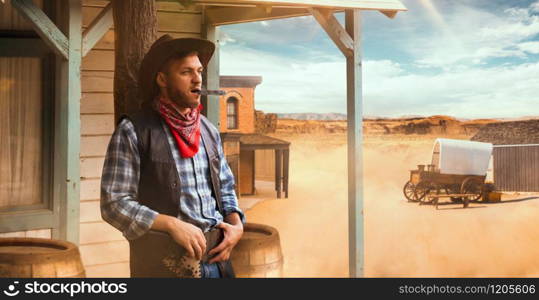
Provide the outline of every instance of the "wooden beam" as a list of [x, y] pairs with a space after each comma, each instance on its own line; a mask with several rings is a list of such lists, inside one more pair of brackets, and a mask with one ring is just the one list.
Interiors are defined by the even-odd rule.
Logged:
[[269, 10], [265, 7], [227, 7], [211, 8], [212, 7], [206, 9], [206, 16], [209, 23], [215, 26], [250, 22], [285, 18], [310, 15], [309, 10], [304, 8], [273, 8]]
[[282, 184], [281, 186], [282, 180], [282, 156], [283, 150], [277, 149], [275, 151], [275, 186], [277, 193], [277, 198], [281, 198]]
[[56, 80], [57, 88], [56, 92], [55, 115], [54, 165], [54, 184], [53, 197], [59, 200], [59, 205], [53, 209], [59, 216], [56, 222], [56, 228], [52, 232], [53, 238], [65, 240], [78, 244], [79, 240], [80, 174], [79, 170], [80, 160], [80, 114], [81, 80], [80, 76], [81, 54], [81, 0], [63, 0], [58, 2], [57, 6], [58, 23], [61, 28], [65, 29], [69, 38], [68, 60], [58, 60], [56, 67]]
[[360, 35], [361, 28], [360, 10], [345, 10], [345, 24], [347, 33], [353, 38], [353, 47], [352, 55], [346, 58], [347, 72], [347, 129], [348, 183], [348, 195], [349, 245], [349, 273], [350, 277], [362, 277], [364, 270], [364, 226], [363, 203], [363, 171], [362, 148], [362, 109], [361, 105], [362, 101], [362, 71]]
[[288, 198], [289, 178], [289, 150], [288, 148], [284, 150], [283, 165], [283, 186], [285, 194], [285, 198]]
[[380, 10], [381, 13], [385, 15], [391, 19], [393, 19], [396, 15], [399, 12], [395, 10]]
[[282, 145], [262, 144], [242, 144], [241, 146], [242, 150], [284, 150], [289, 149], [289, 145]]
[[113, 24], [113, 20], [112, 3], [109, 2], [106, 7], [102, 9], [98, 16], [96, 16], [87, 29], [84, 31], [82, 39], [82, 56], [84, 57], [97, 43], [102, 37], [106, 34]]
[[252, 152], [252, 162], [251, 185], [251, 194], [253, 194], [254, 195], [256, 191], [255, 186], [256, 162], [256, 151], [254, 150], [250, 152]]
[[406, 7], [402, 4], [400, 0], [353, 0], [355, 1], [347, 0], [193, 0], [194, 4], [203, 5], [230, 6], [244, 6], [267, 5], [274, 7], [272, 8], [281, 7], [322, 7], [346, 9], [379, 10], [390, 10], [407, 11]]
[[[208, 22], [206, 18], [202, 28], [202, 37], [213, 42], [214, 42], [216, 48], [213, 55], [204, 72], [203, 83], [208, 89], [217, 90], [220, 88], [220, 78], [219, 59], [220, 54], [218, 37], [219, 37], [218, 27]], [[206, 117], [218, 128], [220, 128], [220, 96], [216, 95], [203, 96], [202, 101], [204, 108]]]
[[51, 210], [45, 209], [41, 209], [39, 210], [16, 213], [9, 213], [1, 214], [0, 217], [3, 220], [0, 223], [0, 232], [4, 233], [7, 232], [25, 231], [46, 228], [52, 228], [54, 224], [53, 214]]
[[257, 7], [265, 11], [266, 14], [270, 14], [272, 11], [273, 7], [270, 5], [257, 5]]
[[65, 59], [68, 60], [68, 41], [66, 37], [48, 17], [45, 13], [30, 0], [12, 0], [11, 3], [21, 14], [24, 17], [29, 21], [36, 32], [53, 51]]
[[353, 54], [353, 50], [354, 42], [350, 35], [346, 31], [338, 21], [335, 17], [331, 9], [319, 8], [311, 8], [309, 9], [313, 16], [341, 51], [345, 57], [351, 57]]

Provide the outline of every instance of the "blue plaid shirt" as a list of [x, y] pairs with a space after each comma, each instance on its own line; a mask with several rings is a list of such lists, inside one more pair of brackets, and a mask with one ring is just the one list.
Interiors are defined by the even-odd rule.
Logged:
[[[133, 124], [125, 118], [119, 125], [111, 137], [104, 164], [101, 185], [101, 212], [103, 219], [121, 231], [126, 238], [130, 240], [138, 238], [150, 229], [158, 213], [146, 206], [140, 204], [137, 200], [137, 195], [140, 171], [140, 158], [138, 148], [138, 141]], [[182, 158], [171, 133], [165, 123], [161, 122], [168, 140], [180, 179], [180, 185], [178, 191], [180, 195], [179, 219], [198, 226], [204, 232], [208, 231], [219, 223], [223, 221], [223, 217], [217, 208], [216, 201], [212, 195], [209, 167], [204, 143], [201, 138], [198, 154], [191, 158]], [[221, 160], [220, 174], [222, 202], [225, 215], [235, 212], [239, 214], [244, 223], [246, 218], [239, 207], [234, 188], [234, 178], [224, 156], [220, 140], [218, 140], [218, 149]]]

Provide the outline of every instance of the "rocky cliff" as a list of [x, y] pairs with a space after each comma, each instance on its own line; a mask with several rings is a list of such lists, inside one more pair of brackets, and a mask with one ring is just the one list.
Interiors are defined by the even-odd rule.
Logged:
[[[372, 135], [399, 134], [411, 135], [415, 134], [420, 135], [432, 134], [447, 135], [473, 135], [487, 124], [498, 122], [497, 120], [486, 119], [472, 120], [459, 120], [452, 117], [439, 115], [437, 116], [388, 119], [390, 118], [382, 118], [364, 119], [363, 126], [363, 134]], [[315, 120], [278, 119], [276, 130], [280, 133], [344, 133], [347, 129], [346, 121], [336, 120], [327, 120], [329, 121]]]

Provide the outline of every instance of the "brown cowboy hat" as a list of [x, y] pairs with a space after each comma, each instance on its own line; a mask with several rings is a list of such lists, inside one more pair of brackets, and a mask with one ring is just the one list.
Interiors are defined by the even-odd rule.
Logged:
[[157, 74], [165, 62], [174, 55], [178, 55], [187, 54], [193, 52], [198, 52], [198, 56], [205, 69], [215, 50], [215, 44], [209, 40], [194, 38], [179, 38], [175, 39], [167, 33], [154, 42], [147, 53], [144, 57], [139, 72], [139, 85], [144, 101], [151, 101], [156, 96], [159, 89], [156, 83], [156, 78]]

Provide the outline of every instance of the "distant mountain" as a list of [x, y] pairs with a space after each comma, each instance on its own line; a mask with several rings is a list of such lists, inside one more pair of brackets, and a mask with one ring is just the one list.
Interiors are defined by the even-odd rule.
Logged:
[[[277, 117], [280, 119], [306, 120], [327, 121], [341, 121], [347, 119], [347, 115], [342, 113], [277, 113]], [[397, 117], [383, 117], [368, 115], [364, 115], [363, 120], [381, 121], [386, 120], [391, 121], [389, 120], [397, 121], [399, 120], [404, 121], [409, 120], [407, 121], [426, 119], [450, 119], [457, 120], [463, 122], [471, 121], [475, 120], [477, 121], [482, 119], [457, 118], [448, 116], [440, 115], [427, 116], [417, 115], [404, 115]], [[539, 119], [539, 116], [523, 116], [525, 117], [503, 118], [495, 118], [496, 120], [503, 121], [513, 121], [528, 120]]]
[[325, 121], [336, 120], [344, 120], [348, 119], [346, 114], [338, 113], [278, 113], [277, 115], [279, 119], [284, 119], [307, 120], [321, 120]]

